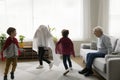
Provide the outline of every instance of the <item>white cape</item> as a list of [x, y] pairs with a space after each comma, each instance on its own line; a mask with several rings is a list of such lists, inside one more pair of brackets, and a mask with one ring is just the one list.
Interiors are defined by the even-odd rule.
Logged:
[[55, 53], [55, 46], [52, 35], [51, 34], [45, 25], [40, 25], [40, 27], [36, 30], [33, 40], [33, 48], [32, 46], [33, 50], [35, 50], [38, 54], [38, 47], [43, 46], [43, 47], [47, 47], [51, 48], [52, 51], [53, 61], [56, 66], [58, 66], [60, 62], [60, 56]]

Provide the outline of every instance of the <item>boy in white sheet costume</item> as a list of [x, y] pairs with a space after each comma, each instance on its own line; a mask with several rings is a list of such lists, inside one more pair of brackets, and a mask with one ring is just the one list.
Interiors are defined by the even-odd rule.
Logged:
[[55, 46], [52, 35], [51, 34], [48, 29], [45, 25], [40, 25], [38, 29], [36, 30], [33, 40], [33, 50], [35, 50], [38, 54], [39, 62], [40, 64], [37, 68], [37, 69], [42, 68], [43, 68], [43, 61], [47, 62], [49, 64], [49, 68], [51, 69], [53, 65], [53, 63], [46, 58], [44, 56], [45, 51], [47, 51], [49, 47], [50, 48], [51, 48], [52, 51], [53, 61], [55, 65], [59, 65], [60, 61], [59, 56], [58, 57], [55, 53]]

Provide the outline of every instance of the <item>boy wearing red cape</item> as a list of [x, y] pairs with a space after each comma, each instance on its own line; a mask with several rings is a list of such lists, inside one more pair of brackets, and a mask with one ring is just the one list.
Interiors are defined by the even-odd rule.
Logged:
[[[68, 38], [69, 31], [65, 29], [62, 30], [62, 35], [63, 37], [57, 42], [56, 47], [56, 53], [58, 54], [62, 54], [63, 58], [63, 63], [66, 71], [62, 74], [65, 75], [70, 71], [68, 70], [72, 69], [72, 63], [70, 57], [70, 55], [73, 55], [75, 58], [74, 48], [73, 44], [70, 38]], [[67, 62], [68, 60], [69, 65], [69, 69], [68, 67]]]
[[7, 33], [9, 36], [5, 42], [5, 43], [2, 50], [2, 61], [5, 57], [6, 59], [6, 65], [4, 75], [4, 80], [8, 80], [7, 77], [7, 76], [9, 69], [9, 68], [12, 63], [12, 69], [10, 73], [11, 75], [11, 79], [14, 79], [14, 74], [17, 64], [17, 57], [19, 54], [19, 47], [17, 39], [15, 38], [16, 34], [16, 29], [12, 27], [10, 27], [7, 29]]

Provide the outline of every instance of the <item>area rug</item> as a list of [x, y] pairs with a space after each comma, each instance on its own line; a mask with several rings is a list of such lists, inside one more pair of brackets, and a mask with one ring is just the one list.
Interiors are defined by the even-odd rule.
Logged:
[[[17, 68], [15, 74], [15, 79], [13, 80], [99, 80], [96, 76], [92, 75], [94, 76], [85, 77], [84, 75], [78, 74], [78, 71], [83, 69], [82, 68], [82, 67], [78, 65], [78, 64], [73, 61], [72, 62], [73, 66], [73, 70], [72, 70], [65, 76], [63, 76], [64, 71], [65, 71], [62, 61], [61, 62], [59, 66], [55, 66], [55, 64], [50, 71], [49, 69], [49, 65], [46, 63], [44, 63], [44, 68], [40, 69], [36, 69], [37, 65], [38, 67], [39, 62], [37, 61], [30, 61], [28, 62], [18, 62]], [[3, 80], [3, 75], [1, 76], [0, 74], [0, 80]], [[8, 75], [8, 80], [12, 80], [10, 78], [10, 75]]]

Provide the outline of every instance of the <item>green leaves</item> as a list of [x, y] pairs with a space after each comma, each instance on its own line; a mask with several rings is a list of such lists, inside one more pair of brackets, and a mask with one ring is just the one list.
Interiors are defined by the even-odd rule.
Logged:
[[48, 24], [48, 30], [51, 32], [55, 30], [55, 27], [50, 27]]
[[21, 43], [22, 43], [25, 37], [26, 36], [20, 35], [19, 34], [19, 39]]
[[6, 38], [6, 34], [2, 33], [0, 36], [0, 50], [1, 50], [7, 37]]
[[2, 33], [0, 36], [0, 41], [7, 39], [6, 38], [6, 34]]

